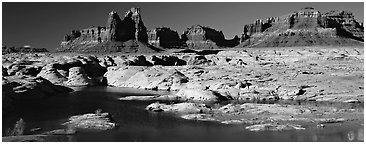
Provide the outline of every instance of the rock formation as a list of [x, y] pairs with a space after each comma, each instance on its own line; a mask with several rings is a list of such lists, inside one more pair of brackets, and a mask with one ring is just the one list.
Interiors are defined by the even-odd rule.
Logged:
[[324, 14], [323, 19], [326, 19], [322, 21], [323, 23], [322, 25], [326, 28], [335, 28], [337, 29], [337, 33], [338, 35], [347, 37], [358, 40], [363, 41], [364, 37], [363, 28], [363, 23], [360, 23], [356, 21], [351, 11], [343, 11], [333, 10]]
[[257, 19], [253, 24], [244, 25], [240, 46], [259, 47], [274, 47], [281, 46], [279, 47], [300, 46], [325, 45], [360, 45], [363, 40], [363, 24], [356, 21], [351, 12], [343, 11], [331, 11], [323, 14], [311, 7], [306, 7], [298, 11], [281, 17], [271, 17], [266, 19], [265, 21]]
[[46, 48], [42, 48], [26, 47], [27, 46], [21, 47], [9, 47], [3, 46], [2, 49], [2, 54], [17, 53], [27, 53], [42, 52], [49, 52]]
[[156, 90], [177, 90], [181, 88], [184, 84], [188, 82], [188, 78], [180, 72], [174, 69], [169, 68], [153, 67], [148, 68], [144, 67], [108, 67], [108, 71], [105, 75], [108, 81], [108, 85], [112, 86], [121, 87], [130, 87], [143, 89]]
[[67, 78], [61, 74], [60, 74], [58, 70], [53, 67], [51, 66], [53, 65], [45, 65], [47, 66], [43, 67], [41, 71], [37, 76], [44, 78], [50, 81], [51, 83], [56, 84], [63, 84], [64, 81], [67, 81]]
[[85, 29], [79, 30], [73, 30], [70, 34], [66, 35], [61, 43], [61, 47], [58, 51], [65, 51], [88, 52], [136, 52], [140, 51], [145, 52], [154, 52], [157, 50], [147, 44], [148, 40], [147, 31], [142, 20], [139, 8], [131, 8], [125, 15], [122, 21], [117, 13], [113, 11], [109, 13], [106, 27], [100, 26], [96, 27], [94, 26]]
[[73, 90], [62, 86], [58, 86], [53, 84], [49, 81], [45, 79], [40, 77], [26, 76], [9, 76], [4, 78], [3, 79], [2, 87], [4, 88], [3, 93], [3, 97], [7, 97], [11, 99], [16, 101], [31, 100], [38, 100], [55, 95], [61, 93], [66, 93], [71, 91]]
[[180, 38], [177, 32], [170, 29], [171, 28], [164, 27], [160, 27], [162, 28], [158, 28], [151, 30], [148, 31], [148, 39], [149, 44], [150, 44], [157, 47], [170, 48], [180, 48], [184, 46], [184, 44], [182, 40]]
[[89, 114], [77, 115], [70, 117], [68, 122], [63, 123], [62, 125], [65, 125], [71, 128], [77, 129], [92, 130], [96, 131], [107, 130], [113, 129], [116, 125], [116, 123], [112, 122], [111, 117], [112, 116], [108, 113], [100, 113], [96, 114], [92, 113], [87, 113]]
[[158, 103], [153, 103], [147, 106], [145, 109], [150, 111], [163, 112], [172, 112], [189, 113], [200, 113], [207, 112], [207, 113], [211, 111], [211, 108], [205, 104], [189, 103], [190, 102], [174, 104], [170, 105], [160, 103], [156, 102]]
[[181, 37], [183, 41], [185, 41], [188, 47], [188, 48], [197, 49], [216, 49], [220, 47], [231, 47], [235, 46], [239, 43], [239, 39], [240, 38], [236, 37], [232, 40], [226, 40], [222, 31], [217, 31], [214, 29], [207, 27], [199, 25], [195, 25], [185, 30], [187, 31], [184, 31]]
[[71, 86], [90, 86], [95, 85], [92, 81], [92, 79], [87, 76], [84, 69], [81, 67], [74, 67], [69, 69], [69, 73], [68, 80], [64, 82], [66, 85]]

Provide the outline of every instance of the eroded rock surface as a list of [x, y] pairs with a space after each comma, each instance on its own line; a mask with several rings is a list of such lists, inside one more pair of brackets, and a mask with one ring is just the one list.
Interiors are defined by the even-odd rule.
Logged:
[[156, 102], [158, 103], [153, 103], [147, 106], [145, 109], [150, 111], [154, 111], [161, 112], [161, 111], [168, 112], [172, 112], [189, 113], [207, 113], [211, 111], [211, 108], [208, 106], [204, 104], [194, 103], [181, 103], [169, 105], [160, 103]]
[[74, 67], [69, 69], [69, 74], [68, 79], [65, 83], [66, 85], [71, 86], [82, 86], [95, 85], [91, 79], [87, 76], [84, 69], [80, 67]]
[[185, 75], [173, 68], [157, 67], [110, 67], [105, 75], [107, 79], [109, 85], [119, 87], [129, 87], [145, 89], [166, 90], [175, 90], [180, 89], [181, 86], [188, 82], [188, 78]]
[[103, 113], [97, 114], [89, 113], [91, 114], [78, 115], [70, 117], [68, 122], [61, 124], [63, 125], [67, 125], [68, 127], [80, 129], [99, 130], [108, 130], [113, 128], [117, 125], [115, 123], [111, 122], [109, 113]]
[[[212, 91], [228, 99], [250, 101], [302, 100], [311, 101], [330, 101], [350, 103], [363, 103], [363, 48], [359, 47], [298, 47], [296, 48], [273, 48], [251, 49], [240, 49], [220, 51], [213, 53], [204, 53], [198, 54], [198, 52], [186, 53], [153, 54], [139, 55], [109, 55], [87, 56], [79, 54], [57, 55], [25, 54], [13, 55], [15, 54], [3, 55], [3, 73], [10, 76], [15, 75], [37, 75], [49, 80], [54, 84], [64, 85], [66, 81], [73, 81], [73, 77], [69, 77], [71, 68], [80, 67], [84, 72], [78, 81], [84, 80], [83, 85], [87, 83], [85, 80], [91, 80], [91, 85], [106, 85], [118, 87], [128, 87], [135, 88], [178, 91], [184, 89], [192, 89], [208, 91]], [[40, 69], [36, 71], [29, 71], [33, 68]]]
[[233, 104], [229, 104], [221, 106], [209, 106], [204, 104], [194, 103], [180, 103], [168, 105], [169, 104], [153, 103], [146, 107], [146, 110], [160, 112], [176, 112], [181, 118], [189, 120], [208, 121], [217, 122], [225, 124], [242, 124], [246, 125], [245, 129], [252, 131], [272, 131], [295, 130], [305, 130], [305, 128], [319, 128], [319, 125], [325, 126], [326, 125], [340, 124], [348, 122], [360, 121], [363, 120], [363, 109], [354, 109], [349, 106], [345, 107], [341, 105], [327, 106], [328, 105], [320, 106], [311, 103], [302, 105], [284, 104], [261, 104], [255, 103]]
[[275, 131], [292, 130], [304, 130], [306, 129], [300, 126], [302, 125], [283, 125], [267, 124], [258, 124], [260, 125], [256, 125], [248, 126], [245, 128], [251, 131]]
[[3, 78], [3, 96], [5, 97], [9, 97], [10, 99], [19, 100], [23, 100], [40, 99], [44, 98], [61, 93], [66, 93], [72, 91], [71, 89], [62, 86], [58, 86], [53, 84], [49, 81], [45, 79], [40, 77], [22, 76], [8, 76], [10, 77]]

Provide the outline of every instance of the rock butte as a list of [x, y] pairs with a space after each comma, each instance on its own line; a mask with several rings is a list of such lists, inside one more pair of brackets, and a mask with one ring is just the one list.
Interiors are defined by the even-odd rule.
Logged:
[[346, 46], [353, 45], [363, 45], [364, 33], [363, 23], [360, 23], [356, 21], [352, 13], [353, 12], [333, 10], [323, 14], [311, 7], [306, 7], [293, 13], [279, 17], [270, 17], [265, 20], [258, 19], [252, 24], [248, 24], [244, 26], [241, 38], [241, 47], [279, 47], [302, 46], [325, 45], [333, 45], [337, 46], [342, 45]]
[[122, 20], [117, 13], [113, 11], [109, 14], [106, 26], [92, 27], [80, 30], [73, 30], [70, 34], [66, 35], [61, 44], [59, 51], [90, 52], [110, 52], [139, 53], [152, 53], [161, 51], [165, 49], [178, 48], [201, 49], [214, 49], [232, 47], [280, 47], [303, 46], [309, 46], [320, 45], [324, 46], [333, 45], [363, 45], [363, 23], [357, 22], [351, 12], [347, 11], [340, 11], [332, 10], [323, 14], [311, 7], [307, 7], [290, 14], [278, 17], [269, 17], [265, 20], [258, 19], [252, 24], [245, 24], [240, 38], [237, 36], [230, 40], [226, 40], [222, 31], [218, 31], [212, 28], [200, 25], [194, 25], [188, 28], [180, 36], [177, 32], [167, 27], [161, 27], [150, 30], [147, 30], [143, 23], [140, 8], [131, 8], [125, 15]]

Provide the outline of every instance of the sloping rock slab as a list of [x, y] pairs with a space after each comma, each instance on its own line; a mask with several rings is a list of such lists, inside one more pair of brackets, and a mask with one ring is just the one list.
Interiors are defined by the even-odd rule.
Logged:
[[297, 125], [289, 124], [283, 125], [273, 124], [267, 123], [269, 124], [259, 124], [245, 127], [245, 129], [247, 129], [251, 131], [275, 131], [292, 130], [304, 130], [306, 129], [300, 126], [302, 125]]
[[67, 137], [58, 135], [23, 135], [21, 136], [12, 136], [2, 137], [2, 142], [57, 142], [68, 141], [69, 139]]
[[247, 129], [251, 131], [275, 131], [292, 130], [305, 130], [305, 128], [304, 128], [300, 125], [287, 124], [285, 125], [272, 124], [268, 123], [269, 124], [261, 124], [249, 126], [248, 126], [244, 129]]
[[153, 101], [157, 100], [166, 101], [184, 101], [187, 99], [174, 95], [158, 95], [156, 96], [129, 96], [118, 98], [119, 100], [128, 101]]
[[3, 91], [3, 95], [4, 95], [12, 99], [19, 100], [32, 100], [45, 98], [54, 95], [61, 93], [65, 93], [73, 91], [72, 90], [72, 89], [65, 87], [52, 84], [51, 82], [41, 77], [23, 76], [11, 76], [4, 79], [3, 80], [3, 88], [6, 88], [6, 91]]
[[76, 134], [76, 130], [70, 129], [56, 129], [58, 130], [54, 130], [42, 133], [44, 135], [71, 135]]
[[108, 68], [108, 72], [105, 75], [107, 79], [109, 85], [119, 87], [127, 87], [143, 89], [166, 90], [177, 90], [183, 85], [188, 82], [188, 78], [183, 74], [175, 69], [158, 67], [145, 68], [143, 67], [115, 67], [113, 68]]
[[189, 120], [193, 120], [206, 121], [217, 121], [217, 120], [213, 118], [208, 114], [189, 114], [181, 116], [181, 118]]
[[155, 111], [162, 111], [169, 112], [167, 111], [176, 112], [193, 113], [202, 113], [211, 111], [211, 108], [204, 104], [192, 103], [181, 103], [169, 105], [165, 104], [162, 104], [157, 102], [151, 104], [146, 107], [146, 110]]
[[90, 114], [78, 115], [70, 117], [68, 122], [61, 124], [64, 125], [68, 125], [69, 127], [82, 129], [95, 130], [108, 130], [113, 128], [117, 125], [115, 123], [111, 122], [109, 113], [93, 114], [92, 113]]
[[180, 97], [185, 97], [183, 98], [189, 99], [195, 101], [216, 101], [223, 100], [227, 100], [230, 98], [225, 97], [218, 93], [213, 91], [197, 89], [181, 89], [176, 95]]

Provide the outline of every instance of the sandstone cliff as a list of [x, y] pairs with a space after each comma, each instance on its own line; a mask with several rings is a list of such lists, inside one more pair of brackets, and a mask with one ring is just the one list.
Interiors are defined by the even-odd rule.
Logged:
[[177, 32], [166, 27], [160, 27], [162, 28], [158, 28], [151, 30], [148, 31], [148, 43], [152, 45], [157, 47], [170, 48], [180, 48], [184, 46], [185, 45], [183, 41], [180, 38]]
[[188, 47], [188, 48], [197, 49], [215, 49], [221, 47], [231, 47], [235, 46], [239, 44], [239, 38], [237, 37], [232, 40], [226, 40], [222, 31], [217, 31], [214, 29], [207, 27], [199, 25], [195, 25], [185, 30], [187, 31], [184, 31], [181, 37], [183, 41], [185, 41]]
[[159, 50], [147, 44], [148, 40], [146, 27], [145, 27], [141, 17], [140, 8], [132, 8], [126, 12], [122, 20], [117, 13], [113, 11], [109, 13], [107, 23], [105, 27], [101, 26], [93, 26], [85, 29], [79, 30], [73, 30], [70, 34], [66, 35], [61, 43], [61, 47], [58, 51], [79, 52], [155, 52]]
[[240, 46], [253, 47], [280, 47], [301, 46], [324, 45], [362, 45], [363, 39], [363, 24], [356, 21], [351, 12], [343, 11], [331, 11], [323, 14], [311, 7], [306, 7], [298, 11], [284, 16], [267, 18], [265, 21], [257, 19], [253, 24], [244, 25]]

